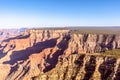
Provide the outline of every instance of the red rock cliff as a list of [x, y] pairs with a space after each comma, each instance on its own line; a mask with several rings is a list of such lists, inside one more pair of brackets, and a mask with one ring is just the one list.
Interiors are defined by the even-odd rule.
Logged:
[[[52, 70], [56, 69], [56, 65], [63, 66], [70, 64], [72, 65], [74, 64], [68, 61], [73, 60], [73, 63], [77, 58], [72, 56], [75, 54], [90, 53], [90, 54], [104, 51], [106, 50], [120, 48], [120, 35], [108, 34], [75, 34], [70, 32], [72, 31], [68, 30], [36, 30], [32, 29], [34, 30], [29, 30], [25, 31], [24, 35], [22, 35], [12, 38], [7, 39], [2, 42], [0, 48], [0, 68], [4, 70], [0, 70], [0, 76], [1, 80], [29, 80], [34, 78], [40, 74], [44, 75], [43, 74]], [[98, 58], [93, 58], [92, 57], [94, 63], [92, 64], [98, 64], [98, 65], [94, 71], [95, 71], [92, 77], [90, 78], [93, 78], [97, 75], [94, 75], [95, 73], [99, 74], [98, 76], [100, 79], [100, 74], [102, 74], [95, 70], [98, 70], [98, 66], [100, 66], [103, 62], [103, 66], [105, 61], [103, 58], [101, 62]], [[60, 59], [66, 59], [67, 58], [71, 60], [66, 61], [62, 60], [62, 64], [59, 60], [59, 56], [60, 57], [62, 56], [64, 57]], [[85, 66], [82, 67], [84, 68], [77, 68], [84, 72]], [[87, 61], [86, 60], [81, 64], [85, 65]], [[92, 62], [90, 61], [87, 65], [89, 66]], [[82, 79], [77, 76], [76, 75], [76, 79]], [[70, 80], [71, 76], [66, 79]], [[86, 74], [83, 74], [83, 78], [85, 75]], [[51, 78], [48, 80], [52, 80]], [[59, 75], [62, 74], [61, 72]], [[56, 78], [57, 79], [52, 79], [54, 80], [58, 79]], [[98, 59], [98, 61], [96, 61], [97, 59]], [[76, 65], [74, 65], [74, 66], [78, 66]], [[76, 58], [75, 60], [73, 59]], [[66, 69], [68, 68], [63, 68]], [[81, 73], [83, 72], [78, 72]]]

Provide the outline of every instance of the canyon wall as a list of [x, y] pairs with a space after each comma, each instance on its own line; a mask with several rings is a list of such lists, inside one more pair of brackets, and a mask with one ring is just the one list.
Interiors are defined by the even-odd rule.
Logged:
[[92, 55], [78, 54], [73, 54], [68, 57], [62, 57], [64, 56], [59, 57], [58, 62], [58, 63], [55, 68], [47, 72], [43, 73], [42, 73], [38, 76], [33, 79], [37, 80], [119, 80], [120, 78], [119, 74], [120, 70], [120, 59], [118, 59], [110, 57], [96, 56]]
[[23, 35], [21, 35], [3, 40], [0, 45], [0, 79], [3, 80], [36, 80], [34, 79], [41, 80], [112, 80], [110, 79], [115, 80], [113, 79], [119, 80], [119, 65], [120, 59], [111, 57], [95, 55], [98, 53], [103, 52], [107, 50], [118, 49], [120, 48], [120, 35], [116, 34], [91, 34], [87, 33], [83, 34], [82, 33], [76, 34], [72, 32], [70, 31], [72, 30], [48, 30], [32, 29], [30, 30], [26, 30]]

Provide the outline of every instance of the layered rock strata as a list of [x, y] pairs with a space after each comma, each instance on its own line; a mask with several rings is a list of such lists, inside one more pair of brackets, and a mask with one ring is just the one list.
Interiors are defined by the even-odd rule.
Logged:
[[[119, 76], [119, 62], [120, 62], [119, 58], [105, 57], [96, 56], [93, 54], [101, 52], [108, 50], [120, 48], [120, 35], [110, 34], [80, 34], [82, 33], [76, 34], [70, 32], [72, 31], [68, 30], [37, 30], [31, 29], [33, 30], [26, 30], [23, 35], [17, 36], [16, 37], [7, 39], [2, 42], [0, 46], [0, 68], [4, 70], [0, 70], [0, 74], [3, 74], [0, 76], [1, 80], [30, 80], [34, 79], [47, 80], [93, 80], [99, 80], [116, 79], [116, 80], [120, 79]], [[6, 67], [6, 69], [3, 68]]]

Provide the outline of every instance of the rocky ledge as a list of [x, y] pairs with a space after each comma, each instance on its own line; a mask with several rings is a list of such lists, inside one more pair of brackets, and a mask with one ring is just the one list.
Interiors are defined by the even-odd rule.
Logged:
[[27, 30], [21, 35], [3, 40], [0, 45], [0, 79], [3, 80], [118, 80], [120, 79], [119, 74], [120, 66], [120, 61], [119, 57], [114, 57], [104, 56], [98, 55], [103, 53], [100, 52], [104, 52], [110, 50], [119, 49], [120, 47], [120, 35], [118, 34], [101, 34], [91, 33], [93, 34], [87, 33], [75, 33], [71, 30], [67, 29], [47, 30], [49, 29], [30, 29], [32, 30]]

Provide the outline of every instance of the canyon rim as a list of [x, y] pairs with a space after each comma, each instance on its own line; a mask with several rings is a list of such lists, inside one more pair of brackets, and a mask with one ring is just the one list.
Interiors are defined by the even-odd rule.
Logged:
[[[5, 30], [1, 30], [1, 34], [0, 36], [2, 36], [0, 46], [0, 79], [3, 80], [119, 80], [120, 78], [120, 47], [120, 36], [119, 32], [120, 28], [93, 28], [81, 28], [36, 28], [32, 29], [27, 29], [23, 31], [19, 30], [16, 30], [19, 34], [14, 34], [15, 30]], [[3, 39], [3, 36], [8, 36], [9, 34], [9, 37], [4, 37]], [[102, 30], [103, 32], [100, 31]]]

